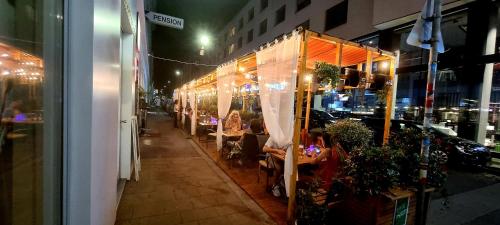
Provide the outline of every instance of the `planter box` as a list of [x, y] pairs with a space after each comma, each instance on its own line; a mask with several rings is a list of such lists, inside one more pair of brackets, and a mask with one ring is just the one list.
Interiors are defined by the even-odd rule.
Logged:
[[[413, 191], [403, 190], [391, 190], [393, 191], [374, 196], [361, 197], [355, 196], [351, 193], [347, 193], [346, 197], [344, 201], [336, 205], [331, 220], [333, 222], [338, 222], [338, 224], [361, 225], [393, 225], [396, 203], [398, 200], [407, 202], [405, 201], [409, 197], [409, 201], [407, 214], [403, 212], [402, 214], [403, 222], [406, 214], [406, 225], [413, 225], [415, 221], [416, 211], [416, 196]], [[434, 189], [430, 189], [425, 192], [430, 192]], [[405, 223], [397, 223], [401, 225]]]

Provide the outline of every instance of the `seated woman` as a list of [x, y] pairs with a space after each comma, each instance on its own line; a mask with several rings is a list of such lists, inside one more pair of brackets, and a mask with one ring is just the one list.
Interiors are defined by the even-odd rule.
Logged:
[[227, 130], [229, 130], [231, 132], [236, 132], [241, 130], [241, 118], [238, 111], [234, 110], [233, 110], [226, 121], [224, 128]]
[[312, 131], [311, 134], [309, 145], [313, 145], [320, 148], [326, 148], [325, 142], [323, 138], [323, 133], [322, 135], [321, 131]]
[[319, 169], [318, 174], [321, 179], [322, 183], [322, 188], [325, 190], [329, 190], [332, 183], [333, 179], [343, 177], [343, 168], [346, 162], [345, 161], [348, 155], [348, 154], [340, 144], [333, 137], [331, 141], [333, 147], [325, 149], [322, 153], [312, 160], [311, 164], [319, 164]]
[[260, 132], [260, 128], [261, 126], [259, 121], [254, 119], [255, 120], [251, 120], [249, 129], [246, 129], [245, 132], [238, 141], [229, 141], [228, 140], [227, 145], [231, 150], [228, 157], [232, 158], [235, 156], [240, 156], [239, 164], [243, 162], [241, 161], [245, 159], [245, 153], [241, 152], [243, 144], [243, 141], [246, 135], [255, 135], [259, 133]]

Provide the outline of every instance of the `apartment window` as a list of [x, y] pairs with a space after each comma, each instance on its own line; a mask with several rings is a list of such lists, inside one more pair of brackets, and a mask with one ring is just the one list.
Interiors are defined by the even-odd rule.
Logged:
[[242, 46], [243, 42], [243, 37], [239, 37], [238, 40], [237, 47], [239, 50]]
[[248, 12], [248, 21], [249, 21], [253, 20], [254, 16], [254, 8], [251, 8]]
[[223, 58], [226, 58], [228, 54], [228, 48], [226, 48], [228, 47], [224, 48], [223, 54]]
[[244, 25], [244, 21], [243, 17], [241, 18], [240, 19], [238, 25], [238, 31], [242, 29]]
[[301, 10], [311, 4], [311, 0], [297, 0], [296, 3], [296, 12], [300, 11]]
[[232, 54], [233, 53], [235, 49], [234, 50], [235, 46], [234, 43], [230, 45], [228, 51], [228, 55]]
[[263, 20], [260, 24], [259, 29], [259, 35], [261, 35], [265, 33], [266, 31], [267, 33], [267, 19]]
[[332, 7], [326, 11], [325, 31], [327, 31], [334, 28], [346, 23], [347, 22], [348, 2], [349, 1], [345, 0], [344, 1]]
[[275, 17], [276, 19], [275, 26], [279, 24], [285, 20], [286, 14], [286, 5], [284, 5], [276, 11], [276, 15]]
[[309, 19], [300, 24], [296, 26], [296, 28], [301, 27], [304, 29], [309, 29], [310, 25], [310, 21]]
[[261, 11], [260, 9], [261, 12], [268, 7], [268, 0], [261, 0]]
[[252, 29], [248, 31], [247, 36], [247, 43], [251, 43], [249, 42], [253, 41], [253, 29]]

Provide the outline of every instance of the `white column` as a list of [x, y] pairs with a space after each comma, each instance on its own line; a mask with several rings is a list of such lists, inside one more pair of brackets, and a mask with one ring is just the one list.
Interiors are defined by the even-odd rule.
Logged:
[[[476, 142], [483, 144], [485, 143], [486, 134], [486, 130], [488, 123], [488, 119], [490, 100], [491, 91], [493, 74], [493, 63], [485, 64], [483, 78], [482, 86], [481, 86], [479, 111], [480, 111], [479, 117], [479, 121], [478, 130], [476, 137]], [[489, 28], [485, 43], [484, 55], [489, 55], [495, 53], [495, 49], [497, 33], [497, 16], [498, 12], [497, 11], [491, 12], [489, 22]]]

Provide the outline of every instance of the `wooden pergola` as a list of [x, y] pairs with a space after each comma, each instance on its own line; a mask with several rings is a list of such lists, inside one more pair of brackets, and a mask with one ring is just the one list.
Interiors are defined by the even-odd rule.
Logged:
[[[384, 144], [388, 141], [392, 107], [392, 101], [393, 89], [391, 84], [395, 74], [395, 70], [396, 58], [394, 53], [382, 50], [372, 47], [307, 30], [301, 30], [302, 39], [298, 62], [296, 105], [294, 126], [293, 147], [293, 164], [294, 162], [292, 177], [297, 177], [297, 170], [298, 150], [300, 138], [302, 112], [304, 93], [307, 91], [305, 126], [308, 127], [311, 97], [311, 91], [310, 84], [307, 89], [303, 78], [314, 69], [316, 62], [326, 62], [341, 67], [355, 67], [359, 70], [363, 70], [367, 83], [373, 82], [372, 66], [373, 62], [384, 61], [388, 63], [389, 74], [387, 83], [389, 86], [386, 98], [386, 111], [384, 129]], [[237, 62], [239, 70], [234, 86], [239, 86], [250, 83], [256, 83], [257, 67], [256, 53], [253, 52], [237, 58]], [[199, 92], [216, 86], [217, 79], [216, 72], [214, 71], [196, 80], [192, 88]], [[295, 179], [291, 179], [291, 183], [287, 219], [291, 224], [294, 219], [295, 193], [296, 184]], [[355, 87], [344, 87], [347, 88], [357, 88]]]

